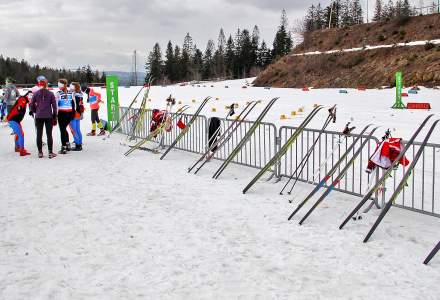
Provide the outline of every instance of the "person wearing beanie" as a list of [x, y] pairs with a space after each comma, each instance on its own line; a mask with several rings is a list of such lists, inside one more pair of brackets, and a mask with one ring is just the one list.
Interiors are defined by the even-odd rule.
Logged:
[[53, 139], [52, 134], [53, 126], [57, 126], [57, 113], [58, 109], [54, 94], [46, 88], [48, 84], [47, 79], [41, 76], [39, 82], [41, 89], [37, 91], [33, 95], [32, 100], [30, 106], [31, 111], [35, 118], [36, 125], [37, 131], [37, 138], [38, 158], [43, 158], [44, 157], [42, 149], [43, 145], [42, 141], [43, 129], [46, 129], [47, 142], [49, 153], [49, 159], [56, 157], [56, 155], [53, 151]]
[[8, 77], [5, 82], [6, 84], [4, 88], [4, 93], [3, 98], [6, 103], [8, 113], [11, 111], [12, 107], [15, 103], [20, 94], [18, 90], [14, 84], [14, 80], [12, 78]]
[[72, 82], [69, 88], [70, 91], [73, 95], [73, 99], [75, 103], [75, 111], [73, 120], [70, 123], [70, 127], [73, 134], [75, 144], [75, 148], [72, 149], [72, 151], [82, 151], [82, 135], [80, 125], [81, 120], [83, 117], [84, 108], [83, 101], [83, 93], [82, 95], [80, 84], [76, 82]]
[[58, 120], [60, 132], [61, 142], [61, 150], [57, 153], [61, 154], [65, 154], [72, 149], [70, 149], [69, 136], [67, 131], [67, 127], [74, 118], [75, 110], [75, 104], [73, 100], [73, 93], [67, 90], [67, 79], [58, 79], [58, 87], [59, 89], [55, 96], [57, 102], [58, 108]]
[[99, 117], [99, 111], [101, 100], [101, 94], [97, 93], [91, 88], [87, 87], [85, 90], [86, 95], [87, 93], [88, 98], [87, 102], [90, 104], [91, 113], [92, 131], [86, 135], [91, 136], [95, 136], [96, 134], [96, 125], [97, 123], [100, 130], [99, 136], [105, 135], [105, 130], [101, 121]]

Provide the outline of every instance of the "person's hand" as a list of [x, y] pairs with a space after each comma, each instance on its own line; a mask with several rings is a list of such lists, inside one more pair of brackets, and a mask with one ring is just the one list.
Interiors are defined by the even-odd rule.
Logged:
[[29, 116], [34, 117], [34, 114], [32, 110], [29, 111]]
[[53, 126], [57, 126], [57, 118], [53, 118], [52, 123]]

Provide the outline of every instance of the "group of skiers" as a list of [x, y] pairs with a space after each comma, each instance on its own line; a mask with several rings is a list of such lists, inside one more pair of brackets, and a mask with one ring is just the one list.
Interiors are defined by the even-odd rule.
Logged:
[[[11, 134], [15, 135], [15, 152], [17, 152], [22, 156], [26, 156], [31, 154], [25, 149], [24, 140], [24, 133], [21, 123], [26, 114], [27, 106], [29, 106], [29, 115], [34, 118], [36, 133], [37, 137], [36, 140], [38, 151], [38, 157], [43, 159], [43, 130], [45, 129], [47, 138], [48, 154], [49, 159], [58, 156], [53, 151], [53, 139], [52, 135], [53, 127], [58, 125], [60, 130], [61, 148], [58, 154], [65, 154], [69, 151], [82, 151], [83, 140], [80, 126], [85, 108], [83, 101], [85, 92], [91, 111], [92, 131], [86, 135], [91, 136], [95, 136], [97, 126], [100, 130], [99, 135], [105, 135], [105, 130], [103, 122], [99, 117], [99, 109], [101, 101], [101, 95], [95, 92], [92, 88], [85, 86], [82, 87], [78, 82], [71, 82], [69, 86], [67, 79], [58, 79], [58, 89], [54, 94], [48, 87], [48, 80], [43, 76], [38, 76], [36, 85], [24, 95], [21, 96], [12, 78], [6, 78], [6, 85], [3, 91], [3, 95], [0, 99], [0, 104], [1, 122], [6, 116], [6, 120], [13, 131]], [[75, 146], [71, 147], [69, 140], [68, 126], [74, 139]]]

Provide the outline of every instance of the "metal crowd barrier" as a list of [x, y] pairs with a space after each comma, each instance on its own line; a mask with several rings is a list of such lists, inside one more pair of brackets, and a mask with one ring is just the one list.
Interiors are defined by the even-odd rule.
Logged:
[[[408, 181], [408, 185], [401, 193], [396, 201], [395, 206], [433, 216], [440, 217], [440, 182], [436, 182], [440, 179], [440, 145], [431, 143], [426, 146], [422, 156]], [[284, 126], [279, 129], [272, 123], [262, 123], [257, 129], [238, 155], [234, 158], [233, 162], [240, 165], [260, 169], [269, 161], [297, 128]], [[340, 133], [333, 131], [324, 131], [319, 141], [314, 148], [310, 157], [298, 181], [305, 182], [311, 184], [317, 184], [330, 169], [335, 164], [358, 135], [354, 134], [341, 144], [336, 143], [341, 139]], [[359, 197], [362, 197], [372, 182], [377, 180], [380, 175], [381, 170], [377, 170], [370, 174], [365, 172], [368, 160], [379, 141], [376, 137], [369, 137], [364, 135], [352, 151], [353, 154], [365, 139], [369, 140], [360, 155], [352, 165], [347, 173], [334, 190]], [[318, 134], [319, 130], [305, 129], [286, 154], [272, 171], [281, 179], [291, 176], [311, 147]], [[176, 145], [177, 149], [194, 153], [204, 153], [208, 140], [209, 119], [204, 116], [198, 116], [195, 122], [186, 136]], [[215, 158], [221, 160], [225, 160], [237, 144], [241, 140], [252, 125], [252, 121], [244, 121], [231, 137], [222, 149], [216, 153]], [[380, 193], [374, 196], [379, 199], [387, 200], [394, 191], [406, 170], [400, 166], [387, 181], [386, 186]], [[123, 134], [130, 134], [138, 114], [138, 109], [131, 109], [127, 117], [123, 122], [119, 132]], [[147, 110], [139, 128], [135, 133], [136, 137], [143, 138], [148, 135], [153, 111]], [[181, 131], [176, 127], [177, 119], [173, 123], [173, 130], [164, 134], [164, 146], [169, 145]], [[410, 149], [406, 155], [411, 161], [421, 144], [416, 142]], [[222, 133], [226, 130], [233, 121], [232, 119], [220, 119]], [[334, 180], [351, 156], [351, 154], [332, 177]], [[192, 115], [186, 114], [181, 117], [186, 124]], [[120, 108], [120, 113], [125, 112], [127, 108]], [[322, 172], [315, 174], [321, 166]]]

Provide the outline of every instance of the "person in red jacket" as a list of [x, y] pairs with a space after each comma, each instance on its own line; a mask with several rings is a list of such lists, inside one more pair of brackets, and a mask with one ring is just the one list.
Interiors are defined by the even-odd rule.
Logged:
[[7, 116], [7, 120], [9, 125], [12, 129], [15, 135], [15, 152], [17, 152], [22, 156], [26, 156], [31, 154], [24, 148], [24, 133], [22, 128], [21, 123], [26, 113], [26, 109], [29, 102], [28, 96], [29, 92], [25, 96], [21, 96], [16, 100], [15, 104], [11, 107], [9, 112]]
[[101, 100], [101, 94], [95, 92], [92, 88], [88, 87], [83, 91], [87, 94], [88, 98], [87, 102], [90, 104], [91, 113], [92, 131], [86, 135], [91, 136], [95, 136], [96, 134], [96, 125], [97, 123], [100, 130], [99, 136], [105, 135], [105, 130], [103, 126], [103, 124], [99, 117], [99, 111]]

